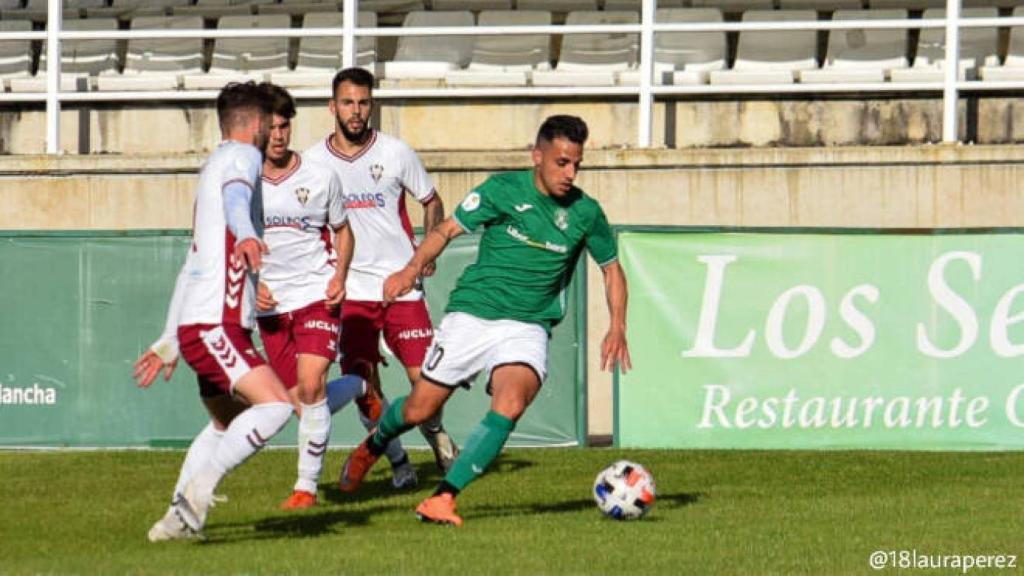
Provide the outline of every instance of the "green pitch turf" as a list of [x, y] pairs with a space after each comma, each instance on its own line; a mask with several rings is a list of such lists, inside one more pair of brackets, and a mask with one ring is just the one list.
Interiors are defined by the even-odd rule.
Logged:
[[[427, 452], [413, 452], [422, 484], [415, 492], [394, 493], [386, 465], [379, 465], [356, 495], [342, 495], [332, 486], [344, 452], [330, 452], [319, 507], [294, 514], [277, 511], [293, 483], [295, 454], [290, 449], [263, 452], [233, 474], [217, 490], [230, 498], [210, 512], [206, 541], [149, 544], [144, 537], [150, 525], [163, 514], [183, 453], [179, 451], [135, 452], [0, 452], [0, 574], [58, 573], [95, 574], [229, 573], [274, 574], [685, 574], [866, 574], [871, 551], [916, 550], [920, 554], [1024, 554], [1024, 454], [632, 451], [595, 449], [506, 450], [493, 470], [458, 499], [466, 525], [459, 529], [417, 523], [412, 511], [438, 479]], [[649, 467], [657, 479], [658, 501], [649, 516], [638, 522], [617, 522], [601, 517], [589, 495], [593, 478], [603, 466], [625, 456]], [[950, 574], [959, 570], [902, 571], [905, 574]], [[1016, 569], [971, 573], [1021, 573], [1019, 558]]]

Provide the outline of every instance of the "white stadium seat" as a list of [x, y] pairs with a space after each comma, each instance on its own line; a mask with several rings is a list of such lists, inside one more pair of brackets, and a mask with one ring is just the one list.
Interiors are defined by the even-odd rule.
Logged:
[[405, 13], [425, 10], [426, 6], [422, 0], [360, 0], [358, 7], [360, 11], [369, 11], [379, 13]]
[[256, 6], [275, 3], [275, 0], [198, 0], [194, 6], [180, 6], [172, 8], [172, 13], [176, 15], [199, 15], [207, 19], [217, 19], [226, 16], [252, 15]]
[[[8, 79], [17, 78], [25, 78], [31, 76], [32, 63], [31, 40], [7, 40], [0, 43], [0, 76], [6, 85]], [[32, 24], [27, 20], [14, 20], [10, 21], [0, 21], [0, 31], [7, 32], [27, 32], [32, 30]]]
[[[69, 40], [61, 43], [61, 89], [70, 91], [88, 89], [89, 78], [100, 74], [116, 71], [118, 65], [117, 48], [117, 41], [112, 39], [98, 40]], [[39, 73], [33, 78], [11, 78], [10, 85], [12, 91], [25, 92], [45, 91], [46, 73], [48, 57], [43, 43], [43, 52], [40, 56]], [[106, 31], [118, 29], [117, 20], [112, 18], [100, 19], [71, 19], [63, 21], [63, 29], [70, 31]]]
[[774, 8], [773, 0], [692, 0], [691, 6], [698, 8], [718, 8], [724, 13], [740, 13], [752, 10], [770, 10]]
[[555, 13], [567, 13], [577, 11], [595, 11], [599, 9], [597, 0], [517, 0], [516, 6], [518, 10], [549, 11]]
[[[329, 86], [336, 72], [342, 68], [343, 56], [343, 45], [341, 36], [301, 37], [299, 44], [297, 65], [293, 71], [271, 73], [271, 82], [287, 87], [320, 87]], [[305, 15], [303, 21], [303, 29], [342, 27], [343, 14], [339, 12], [313, 12]], [[376, 37], [359, 37], [357, 41], [356, 65], [372, 69], [376, 60]], [[375, 27], [377, 22], [376, 13], [359, 12], [356, 24], [360, 27]]]
[[436, 11], [455, 11], [468, 10], [472, 11], [495, 10], [512, 10], [512, 0], [432, 0], [432, 9]]
[[836, 10], [854, 10], [863, 8], [861, 0], [780, 0], [780, 8], [785, 10], [794, 9], [813, 9], [822, 12], [832, 12]]
[[287, 14], [295, 16], [303, 16], [310, 13], [335, 12], [339, 10], [339, 5], [337, 1], [333, 0], [285, 0], [280, 4], [262, 4], [257, 6], [257, 13], [262, 14]]
[[[1001, 81], [1024, 81], [1024, 26], [1015, 26], [1010, 29], [1009, 40], [1006, 58], [1002, 66], [983, 66], [979, 72], [979, 76], [984, 80]], [[1024, 17], [1024, 5], [1013, 9], [1013, 17]]]
[[[476, 37], [468, 69], [450, 72], [444, 77], [449, 85], [526, 85], [532, 71], [550, 69], [550, 37], [544, 34], [536, 35], [511, 35], [481, 35]], [[480, 13], [478, 25], [483, 26], [551, 25], [552, 20], [551, 12], [517, 10], [513, 11], [484, 11]]]
[[[710, 83], [715, 84], [792, 84], [798, 71], [816, 68], [816, 32], [812, 30], [788, 30], [784, 31], [743, 31], [739, 36], [736, 60], [731, 70], [710, 71]], [[744, 13], [742, 21], [747, 22], [815, 21], [817, 16], [814, 10], [787, 10], [771, 11], [753, 10]]]
[[140, 16], [160, 16], [169, 14], [173, 8], [190, 5], [191, 0], [113, 0], [111, 6], [90, 7], [86, 9], [86, 14], [89, 18], [106, 17], [114, 17], [125, 20]]
[[[711, 71], [726, 69], [727, 43], [725, 32], [673, 33], [663, 32], [655, 34], [655, 83], [670, 83], [676, 85], [706, 84]], [[657, 10], [656, 21], [660, 23], [679, 22], [720, 22], [724, 19], [720, 10], [711, 8], [671, 8]]]
[[[940, 81], [944, 78], [945, 50], [945, 30], [941, 28], [921, 29], [915, 60], [911, 68], [893, 71], [891, 80], [902, 82], [919, 82]], [[998, 66], [998, 28], [976, 28], [960, 28], [959, 79], [976, 79], [979, 69], [985, 66]], [[971, 18], [998, 17], [998, 8], [966, 8], [961, 11], [961, 16]], [[945, 9], [929, 9], [924, 12], [923, 18], [936, 19], [945, 17]]]
[[[102, 75], [97, 81], [98, 90], [172, 90], [180, 87], [183, 76], [202, 74], [203, 56], [203, 38], [187, 39], [133, 39], [128, 41], [125, 65], [123, 74]], [[131, 30], [173, 29], [178, 30], [203, 30], [203, 21], [199, 15], [187, 16], [153, 16], [137, 17], [131, 21]]]
[[[572, 34], [563, 36], [560, 58], [554, 70], [533, 72], [533, 84], [543, 86], [603, 86], [616, 84], [616, 73], [636, 69], [639, 51], [639, 34], [602, 33], [598, 34]], [[635, 24], [639, 22], [639, 14], [634, 11], [583, 11], [568, 13], [566, 25], [623, 24]]]
[[[231, 81], [260, 80], [268, 73], [284, 71], [288, 70], [288, 37], [247, 37], [245, 38], [220, 38], [215, 41], [209, 73], [197, 75], [186, 75], [183, 81], [185, 89], [216, 89]], [[285, 14], [261, 15], [230, 15], [220, 18], [217, 29], [270, 28], [290, 28], [290, 17]]]
[[[800, 82], [807, 83], [885, 82], [892, 70], [906, 68], [909, 64], [906, 54], [908, 33], [906, 29], [850, 29], [830, 31], [825, 63], [820, 70], [805, 70], [800, 72]], [[838, 10], [833, 15], [833, 21], [854, 20], [905, 20], [909, 17], [906, 10], [891, 9], [887, 10]]]
[[[642, 7], [642, 0], [605, 0], [603, 7], [606, 10], [631, 10], [640, 11]], [[674, 8], [680, 8], [689, 6], [689, 0], [657, 0], [657, 9]]]
[[[473, 35], [465, 36], [404, 36], [399, 38], [394, 60], [383, 63], [383, 76], [389, 79], [442, 79], [448, 72], [466, 67], [470, 61], [473, 45]], [[453, 26], [474, 27], [473, 13], [466, 11], [429, 12], [409, 12], [403, 23], [403, 27]]]

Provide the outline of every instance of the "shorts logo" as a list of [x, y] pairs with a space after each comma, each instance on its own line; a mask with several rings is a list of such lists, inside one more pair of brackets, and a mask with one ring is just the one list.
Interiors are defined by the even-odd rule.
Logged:
[[379, 164], [373, 164], [370, 168], [370, 173], [375, 183], [379, 182], [383, 174], [383, 166]]
[[338, 326], [335, 324], [321, 320], [309, 320], [304, 323], [304, 328], [309, 329], [320, 330], [329, 332], [333, 334], [338, 331]]
[[[237, 362], [237, 357], [234, 352], [234, 348], [230, 346], [222, 332], [216, 335], [216, 340], [206, 342], [209, 348], [217, 358], [222, 366], [228, 369], [233, 368]], [[208, 336], [215, 335], [210, 332], [200, 332], [201, 335], [205, 340]]]
[[475, 191], [471, 191], [465, 198], [461, 203], [461, 207], [466, 211], [472, 211], [476, 210], [479, 206], [481, 198], [479, 193]]
[[301, 187], [294, 190], [297, 200], [304, 206], [307, 204], [310, 193], [309, 188]]
[[554, 214], [554, 223], [559, 229], [565, 231], [568, 227], [568, 214], [566, 210], [558, 207]]
[[408, 340], [430, 338], [434, 335], [431, 329], [409, 329], [401, 332], [397, 335], [399, 340]]

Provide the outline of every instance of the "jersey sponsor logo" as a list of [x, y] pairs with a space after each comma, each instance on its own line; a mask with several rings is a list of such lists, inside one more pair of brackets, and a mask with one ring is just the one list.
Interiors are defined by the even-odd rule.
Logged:
[[344, 208], [349, 209], [382, 208], [386, 206], [386, 201], [383, 193], [377, 193], [375, 194], [367, 193], [361, 194], [352, 194], [344, 196]]
[[384, 168], [381, 164], [375, 163], [369, 169], [371, 176], [376, 184], [379, 182], [383, 174]]
[[332, 323], [322, 320], [309, 320], [304, 323], [304, 328], [325, 331], [332, 333], [336, 333], [338, 330], [338, 324]]
[[302, 231], [309, 229], [312, 225], [310, 218], [307, 216], [300, 217], [287, 215], [266, 215], [264, 218], [264, 229], [287, 227], [285, 228], [293, 228]]
[[562, 208], [558, 208], [554, 213], [554, 223], [559, 229], [565, 231], [568, 227], [568, 212]]
[[542, 249], [561, 254], [568, 253], [568, 247], [564, 245], [552, 243], [547, 241], [541, 242], [533, 240], [512, 225], [510, 225], [505, 229], [509, 235], [518, 240], [531, 247]]
[[430, 329], [410, 329], [401, 331], [398, 335], [398, 340], [409, 340], [429, 338], [433, 337], [433, 331]]
[[518, 205], [514, 206], [514, 207], [516, 211], [521, 213], [531, 209], [533, 206], [530, 204], [526, 203]]
[[462, 209], [470, 212], [475, 210], [479, 207], [481, 198], [479, 193], [475, 191], [471, 191], [465, 198], [462, 202], [461, 205]]
[[304, 207], [307, 203], [309, 198], [310, 193], [309, 188], [301, 187], [294, 190], [297, 199]]

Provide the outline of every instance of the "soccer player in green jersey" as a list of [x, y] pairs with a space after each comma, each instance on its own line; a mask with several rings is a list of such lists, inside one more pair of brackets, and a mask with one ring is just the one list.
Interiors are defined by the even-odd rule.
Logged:
[[534, 169], [494, 175], [467, 195], [453, 215], [431, 230], [406, 266], [384, 281], [384, 302], [392, 302], [413, 288], [424, 267], [433, 262], [453, 237], [484, 227], [477, 261], [461, 275], [410, 396], [397, 399], [378, 422], [378, 426], [345, 461], [342, 480], [357, 487], [391, 440], [430, 418], [441, 409], [456, 388], [469, 385], [482, 370], [488, 374], [488, 391], [492, 396], [491, 409], [471, 433], [464, 448], [433, 495], [415, 509], [420, 520], [461, 526], [463, 520], [456, 514], [455, 497], [496, 459], [518, 420], [539, 391], [546, 374], [547, 347], [551, 329], [564, 317], [567, 289], [580, 254], [585, 248], [602, 269], [611, 323], [601, 347], [601, 368], [610, 369], [617, 363], [624, 371], [630, 368], [626, 332], [627, 283], [618, 261], [615, 241], [600, 205], [572, 184], [578, 174], [589, 129], [579, 117], [558, 115], [547, 118], [540, 128], [532, 154]]

